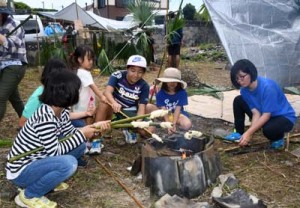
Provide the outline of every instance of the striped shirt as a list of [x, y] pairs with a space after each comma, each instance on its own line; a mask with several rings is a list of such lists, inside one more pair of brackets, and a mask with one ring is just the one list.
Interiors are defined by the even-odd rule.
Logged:
[[[4, 45], [0, 45], [0, 65], [8, 65], [5, 63], [17, 63], [21, 62], [23, 63], [27, 63], [26, 51], [25, 42], [25, 32], [23, 28], [24, 27], [19, 27], [14, 33], [9, 36], [3, 44]], [[17, 24], [11, 16], [8, 16], [6, 21], [5, 21], [4, 25], [0, 26], [0, 34], [4, 35], [5, 36], [15, 28], [16, 28], [18, 24]], [[11, 64], [14, 65], [20, 65], [18, 64]]]
[[[19, 175], [25, 167], [34, 161], [48, 157], [62, 155], [66, 154], [80, 145], [87, 140], [86, 139], [82, 132], [74, 127], [70, 122], [69, 111], [64, 109], [61, 114], [60, 118], [56, 117], [52, 108], [48, 105], [42, 104], [29, 119], [26, 123], [24, 127], [19, 132], [7, 157], [8, 160], [13, 157], [22, 154], [40, 147], [43, 147], [44, 149], [35, 153], [23, 157], [13, 162], [7, 162], [6, 166], [7, 178], [8, 180], [14, 179], [19, 176]], [[70, 138], [63, 142], [59, 142], [59, 138], [68, 136], [70, 134]]]

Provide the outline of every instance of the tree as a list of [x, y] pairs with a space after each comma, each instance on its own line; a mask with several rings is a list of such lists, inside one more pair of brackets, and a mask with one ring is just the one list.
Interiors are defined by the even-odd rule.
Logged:
[[193, 20], [196, 12], [195, 6], [189, 3], [183, 8], [183, 14], [185, 19], [188, 20]]
[[207, 9], [205, 5], [206, 4], [202, 4], [199, 11], [200, 16], [201, 20], [202, 20], [207, 23], [211, 22], [211, 18]]
[[22, 2], [14, 2], [15, 8], [17, 10], [31, 10], [31, 7], [30, 7], [26, 4]]

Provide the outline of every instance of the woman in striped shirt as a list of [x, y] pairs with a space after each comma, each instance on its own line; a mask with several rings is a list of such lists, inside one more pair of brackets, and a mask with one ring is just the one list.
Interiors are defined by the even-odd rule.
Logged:
[[[77, 168], [77, 159], [83, 155], [86, 147], [85, 141], [101, 131], [107, 130], [110, 126], [108, 121], [99, 122], [77, 129], [71, 124], [68, 107], [78, 103], [79, 94], [79, 90], [81, 83], [79, 78], [73, 73], [67, 70], [63, 70], [52, 75], [45, 84], [43, 92], [40, 97], [42, 104], [19, 132], [7, 157], [8, 161], [6, 167], [7, 178], [22, 189], [19, 195], [15, 198], [15, 202], [22, 207], [56, 207], [57, 203], [50, 200], [43, 196], [58, 186], [67, 185], [63, 182], [73, 175]], [[42, 149], [15, 160], [10, 160], [14, 157], [36, 149], [37, 147]], [[63, 137], [69, 137], [65, 140], [59, 140]]]

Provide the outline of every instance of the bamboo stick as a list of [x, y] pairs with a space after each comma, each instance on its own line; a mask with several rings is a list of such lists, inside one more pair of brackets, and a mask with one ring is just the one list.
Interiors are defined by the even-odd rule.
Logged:
[[[130, 123], [124, 123], [120, 124], [117, 124], [110, 126], [115, 129], [118, 128], [136, 128]], [[155, 122], [151, 122], [150, 124], [149, 122], [149, 126], [153, 126], [158, 127], [160, 126], [160, 123]]]
[[[9, 162], [13, 162], [21, 158], [29, 155], [35, 153], [44, 149], [44, 147], [39, 147], [37, 148], [36, 148], [32, 150], [21, 154], [13, 157], [8, 160]], [[69, 135], [63, 138], [59, 139], [59, 142], [62, 142], [67, 140], [73, 136], [73, 134], [71, 135]]]
[[124, 123], [128, 123], [128, 122], [144, 118], [148, 117], [152, 114], [138, 115], [140, 116], [129, 117], [125, 114], [127, 116], [122, 115], [126, 118], [125, 119], [121, 119], [113, 122], [111, 122], [111, 126], [118, 124]]
[[[129, 116], [124, 113], [125, 112], [120, 111], [119, 113], [123, 116], [128, 119], [129, 118], [130, 118]], [[148, 129], [144, 128], [142, 129], [148, 133], [148, 134], [152, 135], [152, 131], [151, 133]], [[112, 108], [112, 104], [108, 102], [107, 101], [108, 105], [110, 105]], [[136, 117], [130, 117], [132, 118], [130, 119], [134, 118]]]
[[110, 175], [120, 186], [124, 189], [140, 208], [144, 208], [144, 207], [140, 201], [133, 195], [132, 191], [129, 190], [117, 177], [113, 175], [113, 173], [100, 162], [100, 160], [95, 157], [95, 161], [104, 169], [106, 173]]
[[[21, 154], [13, 157], [8, 160], [9, 162], [13, 162], [20, 159], [20, 158], [25, 157], [31, 154], [35, 153], [44, 149], [45, 148], [41, 146], [41, 147], [36, 148], [27, 152]], [[132, 124], [128, 123], [123, 123], [121, 124], [116, 122], [112, 122], [111, 124], [111, 128], [134, 128], [134, 126]], [[67, 140], [73, 136], [74, 135], [70, 135], [61, 139], [59, 139], [59, 142], [62, 142]], [[151, 125], [149, 126], [158, 126], [161, 124], [153, 122], [149, 124]], [[125, 121], [123, 120], [127, 120], [126, 121], [134, 118], [133, 116], [132, 118], [128, 119], [123, 119], [122, 123], [123, 122]]]

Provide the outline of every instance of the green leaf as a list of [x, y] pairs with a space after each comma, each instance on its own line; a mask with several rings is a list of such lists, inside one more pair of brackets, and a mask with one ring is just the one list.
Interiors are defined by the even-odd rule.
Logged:
[[131, 4], [128, 5], [128, 9], [133, 15], [134, 21], [138, 23], [141, 28], [148, 25], [152, 25], [152, 23], [154, 20], [155, 15], [153, 11], [154, 11], [155, 7], [155, 3], [153, 2], [141, 0], [137, 0]]
[[104, 49], [102, 49], [99, 55], [98, 59], [98, 63], [101, 70], [100, 76], [101, 75], [107, 75], [107, 76], [114, 72], [114, 68], [113, 67], [110, 63], [108, 58]]

